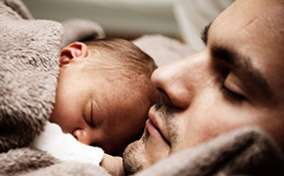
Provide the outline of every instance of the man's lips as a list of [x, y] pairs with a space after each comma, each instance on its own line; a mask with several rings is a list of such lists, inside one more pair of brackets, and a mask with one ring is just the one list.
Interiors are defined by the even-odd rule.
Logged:
[[167, 139], [166, 139], [162, 133], [159, 128], [159, 126], [154, 117], [153, 114], [149, 113], [149, 119], [147, 119], [146, 124], [146, 126], [150, 134], [151, 135], [155, 137], [168, 145], [170, 145], [170, 144]]

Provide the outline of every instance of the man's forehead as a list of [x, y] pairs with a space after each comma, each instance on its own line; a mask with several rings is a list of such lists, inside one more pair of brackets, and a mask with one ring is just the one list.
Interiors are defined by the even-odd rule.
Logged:
[[[260, 0], [256, 2], [256, 0], [238, 0], [229, 8], [216, 18], [212, 25], [212, 31], [209, 30], [209, 43], [213, 46], [224, 46], [229, 49], [235, 50], [239, 54], [251, 59], [252, 66], [259, 70], [263, 74], [265, 79], [270, 83], [272, 87], [278, 89], [276, 95], [284, 88], [284, 81], [278, 76], [284, 74], [284, 22], [283, 18], [284, 14], [283, 2], [281, 9], [277, 6], [278, 2], [275, 0], [269, 2], [266, 0]], [[281, 17], [276, 16], [281, 14]]]
[[[278, 54], [284, 54], [282, 51], [284, 50], [284, 1], [278, 2], [278, 0], [273, 0], [269, 1], [265, 0], [237, 0], [233, 5], [226, 10], [218, 17], [216, 19], [213, 24], [217, 29], [216, 33], [212, 35], [217, 36], [218, 42], [222, 42], [226, 37], [232, 42], [239, 42], [245, 44], [251, 43], [251, 45], [243, 45], [242, 50], [246, 52], [254, 50], [262, 56], [256, 56], [257, 57], [272, 57], [277, 58], [284, 57]], [[266, 51], [263, 53], [259, 53], [259, 51]], [[249, 46], [249, 48], [245, 48], [245, 46]], [[267, 50], [263, 50], [264, 47]]]
[[[282, 0], [237, 0], [220, 15], [217, 18], [221, 17], [223, 21], [224, 20], [234, 20], [234, 23], [238, 24], [239, 26], [244, 27], [249, 24], [255, 19], [257, 18], [261, 18], [271, 22], [279, 21], [277, 23], [281, 22], [282, 24], [284, 23], [283, 19], [284, 1]], [[224, 16], [229, 18], [225, 19]]]

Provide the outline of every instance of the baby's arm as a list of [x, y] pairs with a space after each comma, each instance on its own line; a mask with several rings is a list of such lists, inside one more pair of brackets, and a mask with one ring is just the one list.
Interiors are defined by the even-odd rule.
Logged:
[[76, 140], [71, 134], [67, 134], [63, 133], [60, 127], [56, 124], [47, 121], [44, 131], [32, 142], [31, 147], [39, 149], [45, 151], [54, 157], [62, 161], [75, 161], [85, 163], [91, 163], [97, 165], [99, 165], [102, 160], [104, 156], [104, 151], [100, 148], [86, 145]]

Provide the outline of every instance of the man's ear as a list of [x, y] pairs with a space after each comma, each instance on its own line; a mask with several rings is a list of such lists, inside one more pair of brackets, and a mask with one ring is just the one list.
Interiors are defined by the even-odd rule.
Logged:
[[60, 67], [62, 67], [64, 65], [69, 63], [71, 59], [76, 58], [85, 58], [88, 54], [88, 47], [83, 43], [79, 42], [75, 42], [65, 47], [61, 50], [60, 61]]

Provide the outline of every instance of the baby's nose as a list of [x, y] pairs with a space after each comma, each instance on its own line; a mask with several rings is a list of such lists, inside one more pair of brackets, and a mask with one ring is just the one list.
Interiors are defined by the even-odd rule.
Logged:
[[75, 129], [72, 134], [76, 139], [82, 143], [83, 143], [87, 145], [91, 145], [92, 143], [91, 138], [85, 130], [81, 129]]

